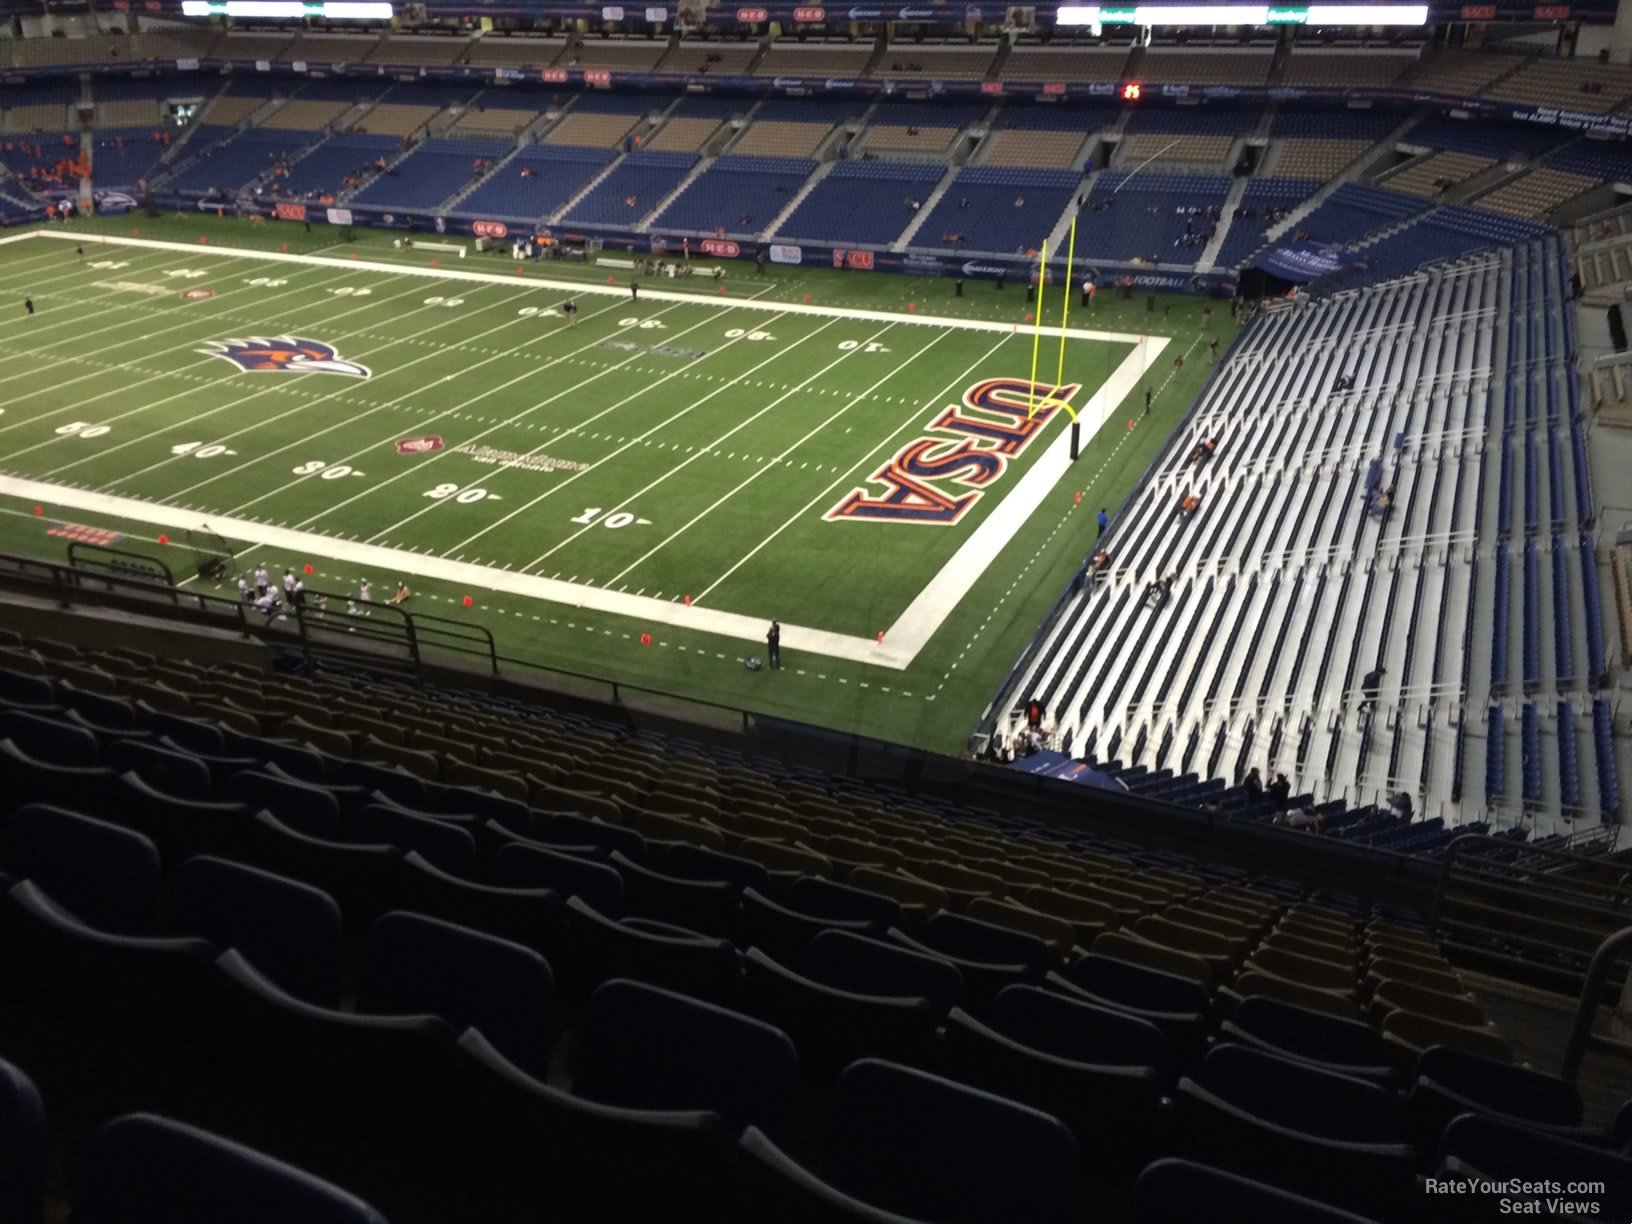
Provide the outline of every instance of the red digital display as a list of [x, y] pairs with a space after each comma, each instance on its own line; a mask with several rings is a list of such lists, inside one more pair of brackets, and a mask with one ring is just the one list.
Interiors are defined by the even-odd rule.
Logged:
[[1122, 92], [1122, 99], [1128, 101], [1134, 101], [1140, 99], [1142, 91], [1141, 85], [1137, 83], [1128, 83], [1124, 85]]

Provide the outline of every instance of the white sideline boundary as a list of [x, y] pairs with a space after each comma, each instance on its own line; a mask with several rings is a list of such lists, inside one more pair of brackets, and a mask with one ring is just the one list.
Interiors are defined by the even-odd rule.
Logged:
[[[298, 556], [325, 557], [380, 571], [440, 581], [757, 643], [764, 639], [765, 618], [541, 577], [228, 516], [211, 515], [131, 498], [18, 477], [0, 476], [0, 494], [178, 530], [194, 528], [206, 519], [217, 534]], [[1069, 431], [1062, 431], [885, 632], [883, 641], [784, 623], [784, 641], [790, 650], [904, 671], [1070, 469]], [[247, 249], [40, 230], [0, 239], [0, 246], [35, 237], [192, 252], [204, 255], [334, 267], [396, 275], [559, 290], [581, 296], [623, 296], [621, 288], [359, 260], [340, 260]], [[1067, 328], [1066, 337], [1128, 344], [1130, 351], [1078, 413], [1090, 442], [1170, 342], [1168, 337]], [[693, 295], [656, 290], [642, 295], [654, 301], [711, 305], [721, 309], [767, 309], [824, 318], [862, 319], [992, 333], [1017, 330], [1002, 322]], [[1044, 327], [1044, 334], [1059, 337], [1062, 329]]]
[[[433, 268], [383, 261], [322, 258], [313, 255], [207, 245], [194, 245], [160, 240], [43, 230], [0, 238], [0, 246], [37, 237], [67, 241], [164, 250], [182, 250], [202, 256], [216, 256], [313, 266], [334, 266], [393, 275], [419, 276], [427, 279], [505, 285], [558, 291], [576, 297], [604, 296], [627, 297], [627, 286], [599, 284], [444, 268]], [[841, 308], [814, 304], [778, 302], [775, 308], [788, 314], [873, 321], [883, 323], [914, 324], [970, 331], [1019, 333], [1024, 325], [913, 313]], [[720, 309], [764, 308], [766, 301], [723, 294], [686, 293], [641, 287], [640, 301], [674, 302], [713, 306]], [[1137, 334], [1074, 328], [1063, 329], [1067, 338], [1135, 344], [1143, 337]], [[1044, 326], [1041, 334], [1055, 339], [1061, 335], [1061, 328]]]

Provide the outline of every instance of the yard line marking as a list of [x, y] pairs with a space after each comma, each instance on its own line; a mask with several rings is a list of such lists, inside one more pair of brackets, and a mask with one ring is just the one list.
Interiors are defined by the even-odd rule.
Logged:
[[[99, 450], [45, 473], [48, 478], [81, 464], [94, 461], [128, 447], [153, 440], [149, 433]], [[225, 410], [238, 407], [262, 395], [272, 393], [281, 389], [278, 384], [272, 383], [260, 390], [167, 427], [179, 429], [206, 417]], [[187, 389], [104, 419], [101, 424], [109, 424], [149, 411], [173, 400], [182, 398], [194, 394], [196, 389]], [[90, 397], [69, 408], [36, 415], [33, 419], [36, 423], [65, 411], [75, 410], [82, 405], [103, 398], [107, 395], [127, 392], [135, 386], [139, 386], [152, 379], [147, 379], [125, 388], [118, 389]], [[52, 438], [14, 452], [15, 455], [25, 454], [53, 444], [62, 442], [73, 435]], [[115, 480], [106, 483], [103, 487], [109, 487], [146, 472], [159, 465], [152, 465], [133, 473], [127, 473]], [[204, 386], [213, 387], [223, 385], [238, 375], [238, 370], [208, 381]], [[365, 303], [354, 307], [335, 316], [331, 322], [371, 308]], [[402, 317], [407, 318], [429, 307], [422, 307]], [[381, 301], [384, 302], [394, 301], [402, 295], [394, 295]], [[346, 333], [336, 338], [343, 339], [347, 338], [351, 333]], [[411, 288], [404, 293], [411, 293], [417, 291]], [[184, 458], [187, 456], [172, 456], [170, 458]]]
[[[582, 281], [527, 278], [447, 268], [428, 268], [385, 261], [359, 260], [335, 261], [297, 253], [277, 253], [212, 245], [196, 248], [198, 254], [207, 256], [259, 258], [294, 264], [347, 266], [353, 269], [449, 281], [543, 288], [583, 298], [607, 295], [627, 304], [627, 286], [609, 286]], [[1005, 322], [923, 314], [906, 315], [895, 312], [778, 301], [774, 305], [786, 314], [857, 321], [941, 327], [1015, 335], [1021, 334], [1020, 325]], [[706, 303], [724, 311], [754, 307], [758, 298], [778, 287], [773, 283], [751, 296], [744, 297], [644, 288], [640, 301]], [[1131, 343], [1138, 341], [1139, 334], [1066, 327], [1066, 338]], [[176, 250], [181, 244], [152, 239], [106, 236], [97, 241], [112, 245]], [[73, 233], [42, 232], [34, 236], [59, 240], [74, 240]], [[1063, 329], [1045, 324], [1040, 333], [1056, 340]]]
[[[405, 469], [395, 475], [371, 485], [357, 494], [338, 503], [303, 521], [299, 526], [305, 526], [315, 522], [325, 515], [330, 514], [363, 498], [383, 488], [408, 475], [424, 471], [429, 465], [446, 457], [452, 451], [443, 451], [432, 455], [410, 469]], [[492, 428], [483, 431], [466, 441], [466, 445], [485, 437], [501, 428], [519, 426], [530, 428], [545, 428], [542, 426], [528, 425], [524, 423], [524, 418], [540, 408], [578, 389], [602, 375], [598, 374], [574, 384], [539, 402], [513, 417], [496, 422]], [[575, 354], [597, 346], [604, 341], [604, 337], [585, 344], [572, 352], [551, 360], [544, 365], [529, 371], [466, 401], [460, 407], [476, 402], [487, 395], [506, 388], [518, 381], [532, 376], [561, 362], [570, 362]], [[613, 409], [609, 408], [584, 422], [580, 422], [554, 436], [529, 453], [536, 454], [552, 442], [595, 420]], [[416, 518], [426, 510], [432, 509], [441, 502], [435, 502], [422, 510], [370, 537], [368, 542], [372, 543], [376, 542], [383, 536], [391, 533], [404, 524]], [[613, 366], [607, 367], [601, 374], [608, 373], [632, 362], [645, 354], [636, 353]], [[414, 432], [422, 432], [431, 425], [443, 419], [445, 414], [439, 413], [428, 421], [414, 427]], [[714, 321], [711, 317], [684, 329], [675, 335], [682, 336], [702, 326], [706, 326]], [[586, 318], [594, 318], [618, 308], [620, 302], [615, 302], [593, 313]], [[664, 310], [657, 311], [649, 317], [656, 318], [667, 314], [681, 303], [677, 303]], [[507, 470], [515, 465], [508, 463], [494, 469], [500, 472]], [[301, 481], [293, 481], [274, 492], [280, 492]], [[358, 450], [347, 458], [355, 458], [363, 454], [365, 450]], [[551, 332], [545, 333], [546, 336], [554, 335], [563, 329], [558, 328]], [[507, 353], [502, 355], [515, 355], [517, 346]], [[373, 443], [369, 449], [384, 443]], [[251, 506], [254, 502], [244, 503]], [[618, 403], [627, 403], [627, 399]], [[466, 485], [466, 489], [475, 485]], [[448, 501], [455, 500], [449, 497]], [[727, 344], [722, 349], [731, 345]], [[387, 437], [384, 441], [391, 440]], [[483, 479], [489, 479], [484, 475]], [[613, 408], [619, 406], [615, 404]], [[717, 352], [722, 350], [713, 350]]]
[[[187, 378], [193, 376], [189, 373], [210, 363], [211, 358], [206, 358], [202, 361], [191, 362], [167, 374], [155, 374], [134, 384], [128, 384], [115, 390], [88, 397], [63, 408], [33, 415], [29, 421], [38, 422], [68, 412], [77, 412], [85, 404], [94, 402], [111, 394], [124, 394], [161, 377], [174, 377]], [[172, 326], [145, 333], [139, 331], [126, 341], [115, 341], [105, 346], [109, 349], [119, 348], [131, 343], [144, 342], [152, 337], [188, 327], [198, 328], [200, 324], [197, 319], [186, 319]], [[59, 390], [92, 375], [89, 374], [43, 386], [34, 392], [27, 392], [13, 398], [23, 399], [52, 390]], [[307, 290], [321, 287], [340, 277], [332, 277], [298, 288], [292, 288], [285, 292], [274, 295], [270, 300]], [[158, 351], [162, 353], [169, 353], [182, 348], [191, 346], [197, 340], [187, 340], [179, 344]], [[381, 302], [394, 301], [400, 297], [416, 291], [412, 287], [402, 294], [381, 300]], [[15, 425], [0, 427], [1, 433], [31, 422], [19, 422]], [[336, 320], [364, 308], [360, 306], [336, 316]], [[43, 368], [63, 364], [76, 358], [70, 357], [53, 363]], [[206, 380], [211, 383], [219, 383], [232, 376], [228, 375], [221, 378]], [[112, 326], [120, 327], [129, 326], [128, 320]], [[213, 315], [203, 315], [205, 322], [214, 317]], [[36, 367], [30, 374], [38, 373], [40, 367]], [[82, 338], [74, 336], [74, 341]]]
[[[635, 499], [649, 492], [699, 458], [710, 453], [712, 449], [740, 430], [752, 423], [811, 383], [817, 380], [862, 349], [843, 351], [838, 357], [811, 375], [798, 386], [791, 388], [751, 415], [742, 419], [713, 443], [706, 444], [697, 452], [673, 467], [635, 493], [620, 499], [612, 512], [623, 509]], [[594, 527], [593, 523], [580, 528], [523, 567], [524, 571], [529, 570]], [[576, 473], [561, 485], [534, 499], [534, 505], [574, 480], [613, 458], [627, 448], [621, 448], [597, 462], [583, 472]], [[685, 412], [728, 390], [732, 384], [728, 383], [711, 392], [687, 408]], [[810, 333], [805, 339], [813, 338], [834, 324], [830, 322]], [[887, 326], [874, 333], [872, 340], [888, 332]], [[804, 342], [802, 338], [789, 348]], [[762, 362], [756, 370], [769, 362]], [[718, 450], [712, 450], [713, 454], [718, 455]]]
[[[720, 386], [654, 425], [644, 433], [575, 473], [559, 484], [519, 506], [508, 514], [478, 531], [463, 543], [467, 543], [483, 535], [513, 518], [531, 509], [555, 493], [567, 487], [581, 477], [599, 468], [607, 462], [655, 434], [687, 415], [693, 410], [727, 390], [742, 379], [815, 337], [839, 320], [832, 320], [801, 337], [786, 348], [772, 354], [731, 381]], [[562, 546], [582, 533], [582, 529], [558, 544], [548, 552], [535, 559], [522, 568], [526, 571]], [[748, 334], [757, 329], [743, 329], [744, 334], [730, 341], [715, 353], [720, 352], [746, 339]], [[679, 370], [651, 385], [658, 385], [669, 377], [683, 372], [685, 368], [707, 359], [712, 354], [706, 354]], [[602, 415], [638, 396], [631, 396], [605, 410]], [[784, 316], [778, 314], [764, 324], [760, 328], [771, 325]], [[680, 466], [690, 463], [692, 459], [686, 459]], [[700, 453], [707, 453], [705, 446]], [[647, 387], [640, 395], [651, 389]], [[694, 454], [692, 458], [699, 457]]]
[[[349, 417], [323, 429], [303, 436], [295, 441], [257, 455], [235, 466], [213, 474], [163, 499], [169, 501], [209, 484], [254, 466], [267, 459], [290, 450], [305, 446], [335, 429], [344, 427], [413, 396], [421, 394], [426, 390], [421, 384], [385, 403], [379, 404], [356, 417]], [[276, 423], [295, 414], [351, 392], [354, 389], [343, 385], [306, 403], [213, 439], [217, 442], [224, 442], [254, 431], [263, 426]], [[434, 349], [393, 368], [393, 374], [423, 362], [447, 355], [444, 350]], [[504, 318], [500, 323], [477, 335], [484, 336], [518, 323], [525, 324], [528, 320], [512, 315]], [[131, 475], [140, 475], [186, 456], [170, 456]], [[439, 321], [410, 334], [409, 339], [435, 330], [443, 324]], [[235, 513], [272, 495], [267, 494], [232, 509], [229, 513]], [[279, 487], [279, 491], [310, 479], [304, 475]], [[389, 343], [375, 349], [365, 350], [365, 354], [387, 351], [396, 345]], [[410, 312], [404, 318], [436, 308], [426, 304]], [[226, 405], [221, 408], [211, 410], [193, 419], [202, 419], [234, 405]], [[110, 482], [108, 487], [132, 478], [127, 476], [118, 481]], [[443, 381], [451, 381], [459, 375], [450, 375]], [[271, 387], [257, 394], [264, 394], [277, 388]], [[508, 306], [508, 302], [498, 302], [498, 306]]]
[[869, 397], [877, 388], [890, 380], [952, 333], [948, 331], [942, 331], [926, 345], [892, 369], [864, 391], [853, 396], [838, 410], [745, 479], [649, 550], [610, 580], [607, 585], [623, 578], [762, 475], [787, 456], [824, 430], [858, 403]]
[[[531, 450], [523, 454], [520, 459], [507, 462], [494, 468], [493, 472], [503, 472], [512, 469], [519, 463], [540, 453], [548, 446], [582, 429], [583, 426], [591, 423], [627, 404], [648, 394], [652, 388], [661, 385], [682, 371], [673, 371], [663, 376], [608, 406], [587, 420], [561, 430], [553, 434]], [[452, 548], [461, 548], [466, 546], [494, 527], [508, 521], [529, 508], [537, 502], [536, 501], [524, 504], [460, 543], [453, 546], [448, 551], [452, 551]], [[447, 498], [420, 508], [406, 518], [386, 528], [381, 534], [397, 531], [405, 525], [434, 510], [438, 506], [454, 500], [454, 498]], [[718, 349], [713, 350], [687, 364], [695, 364], [700, 361], [706, 360], [746, 339], [746, 334], [728, 341]], [[706, 326], [717, 321], [713, 319], [709, 319], [675, 334], [677, 338], [684, 335], [700, 326]], [[655, 428], [661, 428], [662, 424], [667, 424], [685, 414], [690, 408], [686, 408], [679, 413], [673, 415], [649, 432], [655, 432]], [[529, 408], [524, 415], [535, 410], [566, 392], [563, 392]], [[492, 479], [492, 473], [485, 473], [479, 478], [485, 481]], [[485, 436], [494, 430], [488, 430], [478, 435], [473, 441]], [[563, 487], [577, 477], [570, 478], [559, 487]], [[773, 316], [772, 321], [781, 316]], [[629, 445], [633, 445], [632, 441]]]
[[[469, 445], [484, 438], [502, 428], [518, 424], [528, 415], [542, 407], [576, 391], [587, 384], [624, 365], [634, 361], [647, 354], [634, 353], [618, 366], [611, 367], [585, 379], [563, 388], [547, 398], [536, 403], [510, 419], [501, 421], [466, 440], [462, 445]], [[445, 450], [436, 453], [410, 468], [402, 470], [395, 475], [373, 484], [354, 495], [311, 516], [301, 522], [298, 526], [306, 526], [392, 484], [397, 480], [410, 475], [420, 475], [434, 462], [456, 451]], [[508, 388], [518, 382], [535, 377], [539, 373], [558, 363], [569, 360], [568, 354], [563, 356], [542, 366], [524, 371], [515, 377], [487, 389], [465, 401], [459, 407], [480, 401], [488, 396]], [[450, 414], [450, 410], [438, 414], [413, 426], [410, 432], [423, 432]], [[394, 532], [396, 528], [416, 517], [417, 513], [399, 523], [386, 528], [370, 537], [368, 542], [373, 543], [378, 541], [384, 536]], [[358, 450], [338, 462], [348, 462], [389, 441], [389, 437], [379, 442], [370, 443], [367, 447]], [[713, 320], [705, 320], [674, 334], [683, 335], [697, 327], [704, 326]], [[591, 314], [590, 319], [618, 308], [613, 304]], [[256, 499], [258, 501], [281, 492], [299, 481], [294, 481], [287, 484], [280, 489]], [[603, 340], [592, 340], [574, 352], [598, 345]], [[495, 360], [511, 354], [504, 351], [485, 361]], [[566, 325], [544, 335], [552, 336], [565, 329]], [[485, 473], [477, 479], [490, 480], [492, 475]], [[429, 510], [441, 502], [434, 502], [422, 509]], [[513, 465], [507, 464], [495, 470], [504, 470]], [[349, 424], [363, 418], [354, 418], [353, 421], [344, 422], [340, 424]], [[457, 494], [443, 500], [454, 501]], [[651, 317], [655, 317], [668, 312], [660, 311]], [[474, 487], [474, 485], [465, 485], [460, 489]], [[256, 504], [252, 501], [244, 504], [246, 506]], [[523, 343], [533, 343], [532, 338]]]
[[[208, 516], [212, 529], [228, 538], [273, 549], [282, 555], [326, 557], [368, 570], [397, 573], [524, 597], [547, 600], [583, 610], [633, 618], [754, 642], [764, 639], [761, 619], [572, 584], [535, 576], [403, 552], [262, 523], [213, 515]], [[180, 530], [198, 527], [198, 516], [182, 509], [104, 493], [0, 475], [0, 494]], [[783, 624], [783, 643], [790, 649], [897, 669], [906, 664], [882, 657], [874, 640]]]
[[[171, 327], [147, 331], [132, 328], [128, 317], [100, 328], [76, 331], [71, 335], [27, 348], [16, 348], [11, 351], [24, 356], [42, 354], [61, 344], [78, 344], [92, 337], [123, 328], [133, 331], [129, 338], [110, 342], [102, 347], [117, 348], [129, 344], [148, 341], [153, 337], [188, 325], [200, 313], [195, 306], [189, 311], [189, 304], [179, 298], [185, 286], [177, 285], [175, 298], [169, 300], [169, 308], [161, 313], [181, 317], [185, 321]], [[122, 298], [117, 290], [103, 297], [94, 298], [93, 302], [113, 302], [107, 309], [79, 313], [69, 312], [69, 316], [59, 321], [31, 327], [32, 333], [65, 326], [78, 327], [87, 320], [109, 314], [139, 310], [142, 304], [140, 299]], [[76, 354], [70, 354], [0, 379], [0, 384], [20, 377], [34, 377], [43, 371], [74, 362]], [[174, 271], [173, 265], [159, 265], [151, 271]], [[68, 385], [79, 380], [72, 379], [47, 389]], [[264, 300], [274, 300], [287, 294], [276, 294]], [[224, 290], [217, 297], [236, 291]], [[16, 398], [25, 398], [36, 391]]]

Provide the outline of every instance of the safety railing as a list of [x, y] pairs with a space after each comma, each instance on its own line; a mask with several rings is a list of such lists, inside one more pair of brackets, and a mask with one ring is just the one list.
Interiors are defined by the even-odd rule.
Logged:
[[1596, 1030], [1596, 1019], [1612, 970], [1623, 949], [1632, 955], [1632, 926], [1628, 926], [1606, 937], [1595, 951], [1586, 973], [1561, 1062], [1560, 1075], [1572, 1084], [1576, 1081], [1586, 1054], [1590, 1051], [1609, 1054], [1632, 1061], [1632, 1043]]

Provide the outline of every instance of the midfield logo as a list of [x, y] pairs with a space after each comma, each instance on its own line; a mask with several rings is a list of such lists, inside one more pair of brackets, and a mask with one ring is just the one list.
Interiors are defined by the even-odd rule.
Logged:
[[223, 358], [246, 372], [327, 373], [366, 379], [372, 375], [369, 367], [339, 358], [336, 348], [326, 342], [293, 336], [259, 337], [209, 342], [209, 346], [196, 351], [204, 354]]
[[[1010, 459], [1021, 454], [1059, 409], [1080, 391], [1080, 384], [1058, 386], [1036, 384], [1037, 410], [1030, 416], [1032, 385], [1029, 379], [987, 379], [964, 391], [961, 405], [950, 405], [925, 428], [946, 436], [922, 437], [906, 445], [867, 481], [882, 491], [857, 487], [823, 516], [825, 521], [884, 521], [953, 526], [978, 501], [984, 490], [1003, 475]], [[960, 493], [947, 485], [969, 489]]]

